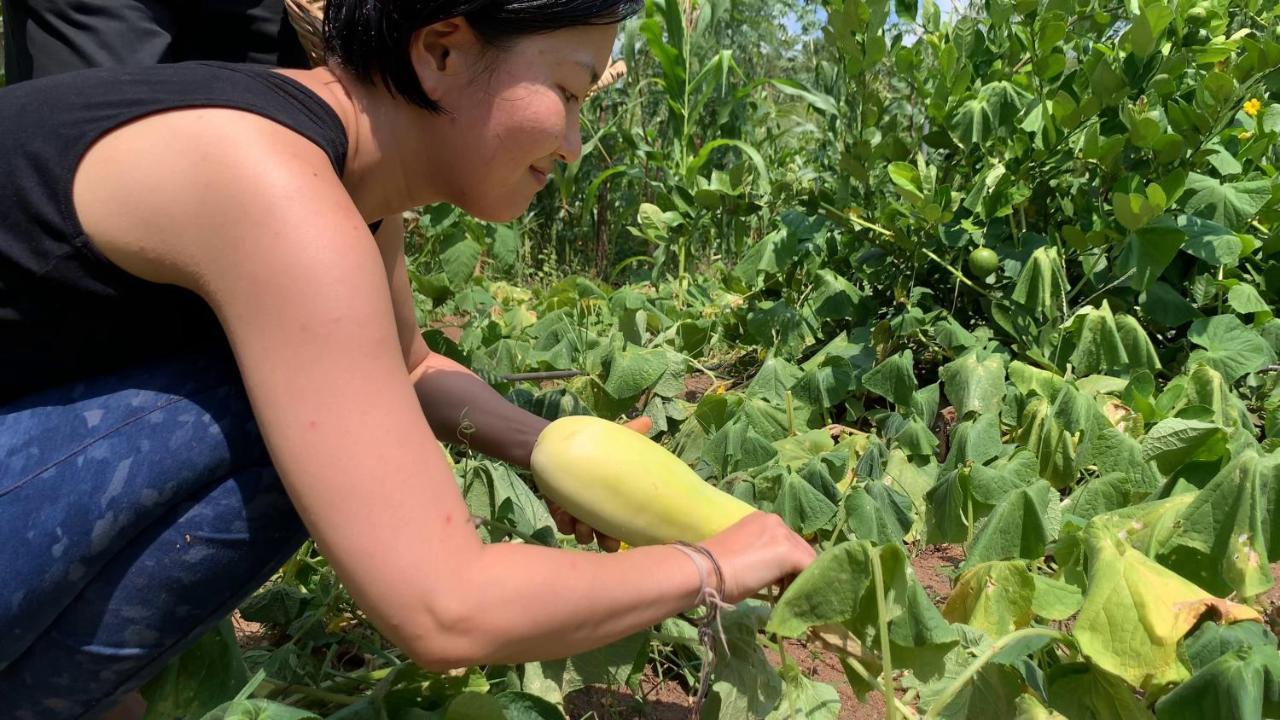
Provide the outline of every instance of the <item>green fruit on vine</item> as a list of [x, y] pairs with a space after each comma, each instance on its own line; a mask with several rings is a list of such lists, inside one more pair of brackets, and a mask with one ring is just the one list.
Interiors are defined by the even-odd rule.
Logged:
[[996, 253], [988, 247], [978, 247], [969, 254], [968, 259], [968, 268], [975, 277], [984, 278], [994, 273], [998, 267], [999, 259]]
[[1189, 10], [1185, 17], [1187, 23], [1190, 27], [1201, 28], [1208, 24], [1209, 19], [1208, 8], [1202, 5], [1197, 5]]
[[1183, 36], [1183, 43], [1187, 46], [1201, 46], [1209, 43], [1213, 39], [1207, 30], [1201, 28], [1193, 31], [1189, 29]]
[[1170, 75], [1162, 73], [1154, 77], [1150, 83], [1150, 87], [1163, 98], [1167, 98], [1175, 94], [1177, 88], [1176, 84]]

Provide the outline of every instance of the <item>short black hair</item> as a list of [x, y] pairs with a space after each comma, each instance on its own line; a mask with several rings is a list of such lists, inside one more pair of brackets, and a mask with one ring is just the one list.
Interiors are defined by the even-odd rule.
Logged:
[[423, 90], [409, 59], [409, 47], [413, 34], [422, 28], [455, 17], [463, 17], [484, 43], [496, 47], [519, 36], [543, 33], [574, 26], [615, 24], [644, 9], [644, 0], [466, 0], [451, 2], [436, 0], [328, 0], [324, 14], [323, 31], [326, 56], [366, 82], [380, 81], [390, 92], [432, 112], [443, 113], [444, 109]]

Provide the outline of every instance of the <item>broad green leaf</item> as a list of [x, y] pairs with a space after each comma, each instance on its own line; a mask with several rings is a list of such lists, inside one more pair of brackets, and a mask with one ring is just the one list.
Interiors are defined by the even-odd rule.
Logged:
[[783, 684], [782, 696], [776, 708], [764, 720], [837, 720], [840, 714], [841, 706], [839, 695], [835, 688], [828, 684], [811, 680], [802, 673], [795, 663], [785, 663], [780, 672]]
[[926, 492], [925, 501], [927, 507], [926, 540], [929, 544], [944, 543], [963, 543], [969, 540], [973, 529], [970, 523], [971, 514], [976, 515], [978, 511], [987, 510], [990, 506], [975, 505], [970, 492], [970, 470], [963, 467], [941, 474], [936, 483]]
[[[165, 720], [178, 717], [196, 717], [223, 712], [225, 717], [234, 717], [225, 706], [248, 681], [248, 674], [239, 650], [229, 616], [222, 620], [144, 685], [140, 692], [147, 703], [146, 720]], [[267, 712], [268, 708], [256, 707], [251, 712]], [[270, 717], [286, 718], [277, 710], [270, 710], [278, 714]]]
[[1182, 247], [1188, 253], [1216, 266], [1234, 266], [1239, 260], [1243, 246], [1241, 240], [1229, 229], [1215, 222], [1192, 215], [1180, 215], [1168, 220], [1170, 226], [1177, 228], [1185, 233], [1186, 239]]
[[1008, 371], [1009, 379], [1019, 391], [1026, 395], [1038, 394], [1048, 400], [1054, 399], [1065, 381], [1060, 375], [1025, 364], [1016, 360], [1009, 364]]
[[1064, 312], [1066, 283], [1065, 272], [1061, 258], [1056, 248], [1049, 246], [1044, 246], [1034, 251], [1020, 273], [1012, 297], [1017, 302], [1029, 309], [1035, 317], [1046, 319], [1061, 318]]
[[1271, 531], [1268, 521], [1280, 508], [1272, 507], [1274, 489], [1280, 481], [1280, 465], [1272, 455], [1261, 456], [1255, 449], [1236, 455], [1180, 515], [1178, 521], [1179, 529], [1165, 544], [1159, 560], [1213, 593], [1225, 595], [1233, 591], [1246, 599], [1257, 595], [1272, 587], [1268, 542]]
[[1177, 418], [1171, 418], [1162, 421], [1152, 428], [1142, 440], [1143, 459], [1155, 462], [1163, 473], [1170, 474], [1187, 462], [1199, 458], [1212, 458], [1220, 456], [1226, 449], [1226, 430], [1217, 424]]
[[1078, 374], [1085, 375], [1128, 368], [1129, 361], [1113, 315], [1106, 300], [1097, 310], [1086, 306], [1075, 314], [1069, 324], [1076, 339], [1076, 348], [1070, 358]]
[[1043, 557], [1046, 545], [1051, 538], [1046, 514], [1049, 504], [1050, 486], [1047, 481], [1041, 480], [1034, 484], [1013, 492], [997, 505], [980, 525], [961, 567], [968, 568], [987, 561], [1020, 558], [1035, 560]]
[[1264, 623], [1244, 622], [1225, 625], [1207, 621], [1184, 639], [1180, 651], [1192, 673], [1196, 673], [1224, 655], [1238, 649], [1256, 647], [1277, 649], [1277, 638]]
[[473, 240], [464, 237], [443, 247], [440, 252], [440, 261], [450, 287], [456, 291], [468, 283], [474, 274], [484, 248]]
[[793, 530], [803, 535], [809, 535], [829, 525], [836, 515], [837, 508], [828, 498], [799, 476], [793, 473], [788, 473], [783, 481], [774, 509], [788, 524]]
[[1071, 720], [1151, 720], [1152, 716], [1121, 679], [1087, 663], [1066, 663], [1050, 668], [1047, 675], [1049, 706]]
[[1265, 367], [1275, 361], [1275, 355], [1270, 346], [1256, 331], [1246, 326], [1235, 315], [1221, 315], [1202, 319], [1193, 323], [1188, 333], [1188, 338], [1202, 349], [1194, 351], [1188, 359], [1189, 366], [1201, 362], [1209, 365], [1222, 374], [1228, 383], [1233, 383], [1242, 376]]
[[1172, 328], [1178, 327], [1201, 317], [1201, 313], [1181, 294], [1165, 283], [1155, 281], [1143, 295], [1140, 307], [1147, 317], [1161, 325]]
[[865, 374], [862, 379], [863, 387], [892, 402], [900, 409], [909, 409], [913, 397], [918, 388], [914, 374], [913, 357], [911, 350], [906, 350], [887, 359]]
[[[247, 699], [228, 702], [201, 716], [201, 720], [321, 720], [320, 716], [308, 711], [261, 699]], [[169, 715], [168, 718], [184, 717], [180, 715]]]
[[978, 564], [965, 571], [959, 576], [942, 612], [947, 620], [954, 623], [964, 623], [984, 631], [994, 639], [1029, 625], [1033, 617], [1032, 607], [1036, 584], [1024, 561], [998, 561]]
[[977, 656], [981, 655], [990, 647], [992, 640], [979, 630], [963, 625], [955, 625], [958, 642], [943, 659], [943, 671], [920, 689], [920, 709], [928, 711], [945, 720], [980, 720], [994, 717], [1005, 718], [1014, 716], [1025, 682], [1020, 673], [1009, 665], [994, 661], [986, 664], [939, 710], [934, 707], [967, 670]]
[[1239, 283], [1231, 288], [1228, 293], [1228, 301], [1234, 311], [1241, 314], [1263, 312], [1270, 312], [1271, 308], [1261, 297], [1254, 287], [1246, 283]]
[[971, 413], [998, 413], [1004, 397], [1005, 365], [1003, 357], [979, 350], [972, 350], [942, 367], [940, 371], [945, 393], [952, 403], [959, 417], [963, 418]]
[[721, 647], [722, 654], [712, 674], [712, 693], [718, 701], [720, 720], [750, 717], [764, 717], [776, 707], [783, 693], [782, 681], [777, 671], [770, 665], [757, 640], [760, 630], [769, 614], [768, 608], [754, 600], [740, 604], [733, 610], [721, 614], [720, 622], [728, 648], [727, 652]]
[[558, 704], [562, 701], [564, 695], [588, 685], [603, 685], [613, 687], [625, 685], [637, 666], [647, 660], [650, 633], [646, 630], [619, 639], [602, 647], [567, 658], [526, 664], [523, 690], [547, 701]]
[[1187, 240], [1187, 234], [1180, 228], [1164, 224], [1161, 219], [1156, 222], [1128, 234], [1118, 262], [1118, 269], [1126, 272], [1130, 270], [1134, 273], [1130, 283], [1135, 289], [1142, 290], [1150, 289], [1174, 258]]
[[1001, 437], [1001, 430], [998, 416], [993, 414], [983, 414], [952, 426], [950, 444], [947, 457], [946, 468], [953, 468], [965, 463], [971, 463], [975, 468], [1000, 456], [1004, 449]]
[[1035, 615], [1046, 620], [1057, 621], [1067, 620], [1082, 607], [1083, 597], [1081, 590], [1073, 585], [1037, 574], [1033, 575], [1034, 585], [1034, 593], [1032, 601], [1032, 609]]
[[1131, 505], [1154, 490], [1154, 486], [1140, 476], [1124, 472], [1110, 472], [1100, 477], [1086, 480], [1063, 502], [1063, 510], [1083, 520]]
[[1136, 688], [1152, 688], [1184, 680], [1190, 675], [1176, 657], [1177, 644], [1205, 612], [1217, 612], [1226, 622], [1261, 619], [1251, 608], [1216, 598], [1134, 549], [1095, 520], [1084, 532], [1089, 562], [1089, 578], [1084, 603], [1074, 627], [1074, 634], [1084, 655], [1104, 670], [1118, 675]]
[[1224, 720], [1252, 720], [1265, 717], [1275, 717], [1280, 710], [1280, 653], [1269, 647], [1237, 648], [1211, 663], [1156, 703], [1157, 720], [1198, 720], [1209, 717]]
[[1159, 370], [1162, 366], [1155, 348], [1146, 330], [1136, 318], [1126, 313], [1121, 313], [1115, 316], [1115, 322], [1127, 362], [1127, 369], [1131, 372], [1144, 370], [1149, 371]]
[[849, 528], [858, 539], [872, 540], [876, 545], [901, 542], [912, 526], [913, 516], [910, 498], [901, 492], [883, 483], [874, 481], [852, 488], [843, 498], [843, 508]]
[[1039, 480], [1039, 461], [1035, 455], [1023, 448], [1018, 448], [1009, 456], [998, 460], [989, 466], [975, 465], [970, 468], [969, 484], [973, 496], [977, 501], [986, 505], [995, 506], [1007, 498], [1011, 493], [1034, 484]]
[[1219, 180], [1192, 172], [1187, 179], [1187, 189], [1191, 196], [1185, 205], [1187, 211], [1233, 229], [1242, 229], [1271, 198], [1271, 183], [1267, 180], [1258, 180], [1224, 183]]
[[667, 369], [668, 359], [666, 351], [659, 349], [646, 350], [628, 349], [615, 355], [603, 388], [611, 397], [621, 400], [635, 397], [656, 384]]
[[777, 451], [778, 462], [792, 470], [798, 470], [823, 453], [829, 452], [836, 446], [829, 432], [823, 429], [817, 429], [776, 441], [772, 444]]

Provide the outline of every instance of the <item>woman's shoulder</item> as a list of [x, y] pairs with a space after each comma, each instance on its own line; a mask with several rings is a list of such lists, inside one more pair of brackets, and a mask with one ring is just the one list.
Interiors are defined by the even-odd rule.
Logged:
[[[324, 147], [263, 115], [236, 108], [202, 106], [179, 108], [141, 118], [104, 135], [83, 156], [72, 181], [72, 203], [84, 236], [101, 255], [128, 273], [153, 282], [190, 286], [200, 269], [191, 263], [190, 239], [208, 233], [190, 233], [188, 223], [199, 223], [210, 228], [257, 225], [270, 234], [276, 210], [322, 202], [349, 201]], [[330, 188], [323, 200], [300, 189], [319, 184]], [[297, 193], [286, 192], [289, 187], [299, 188]]]

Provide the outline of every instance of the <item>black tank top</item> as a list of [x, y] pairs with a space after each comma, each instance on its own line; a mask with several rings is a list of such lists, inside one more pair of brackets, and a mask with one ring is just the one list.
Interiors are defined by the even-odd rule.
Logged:
[[211, 106], [239, 109], [264, 116], [304, 136], [328, 153], [335, 172], [341, 176], [348, 147], [344, 127], [330, 106], [307, 87], [264, 66], [193, 62], [137, 68], [92, 69], [36, 80], [0, 90], [0, 406], [31, 392], [114, 370], [151, 358], [209, 343], [225, 345], [227, 339], [212, 310], [197, 294], [175, 285], [153, 283], [131, 275], [109, 261], [86, 238], [72, 204], [72, 179], [82, 157], [93, 143], [110, 130], [148, 114], [182, 107]]

